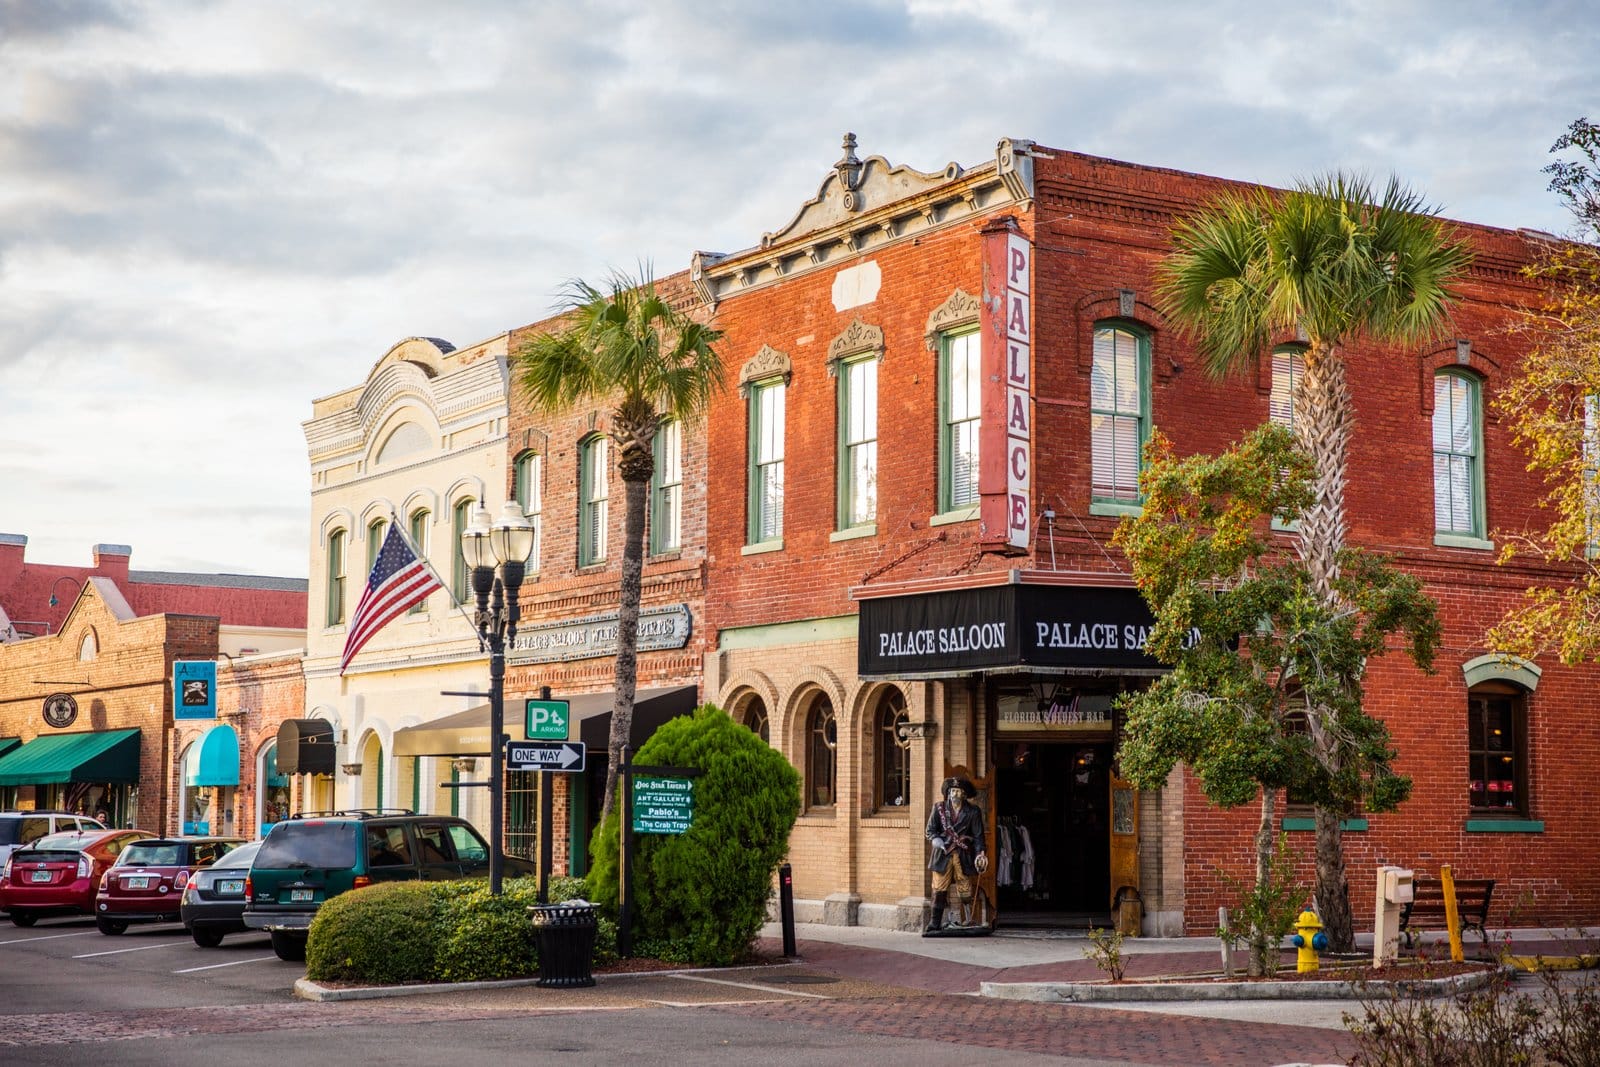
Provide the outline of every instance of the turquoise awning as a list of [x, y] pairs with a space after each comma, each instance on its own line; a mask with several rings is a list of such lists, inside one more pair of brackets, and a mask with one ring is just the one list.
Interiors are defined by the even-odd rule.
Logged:
[[219, 725], [210, 729], [202, 739], [197, 770], [185, 784], [198, 787], [235, 787], [239, 785], [240, 777], [238, 736], [233, 727], [228, 725]]
[[79, 783], [137, 783], [139, 779], [140, 755], [140, 729], [135, 728], [113, 731], [44, 735], [17, 747], [0, 757], [0, 786]]

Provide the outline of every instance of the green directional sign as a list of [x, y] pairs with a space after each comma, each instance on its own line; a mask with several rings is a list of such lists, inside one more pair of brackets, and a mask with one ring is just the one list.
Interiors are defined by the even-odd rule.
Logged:
[[569, 736], [570, 706], [569, 701], [528, 699], [526, 705], [525, 737], [530, 740], [567, 740]]
[[634, 779], [632, 795], [632, 828], [635, 833], [664, 834], [681, 834], [689, 829], [693, 816], [693, 781], [689, 779], [640, 777]]

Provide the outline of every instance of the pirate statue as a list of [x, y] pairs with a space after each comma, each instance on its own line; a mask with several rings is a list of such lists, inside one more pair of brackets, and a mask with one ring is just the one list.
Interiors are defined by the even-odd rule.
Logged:
[[[928, 867], [933, 871], [932, 886], [934, 892], [932, 918], [924, 936], [945, 931], [944, 914], [953, 888], [959, 916], [969, 918], [974, 892], [974, 877], [986, 870], [988, 865], [984, 835], [984, 819], [981, 811], [969, 801], [977, 792], [970, 779], [951, 777], [943, 782], [941, 790], [944, 799], [933, 806], [924, 834], [933, 847]], [[964, 927], [966, 923], [953, 920], [950, 928]]]

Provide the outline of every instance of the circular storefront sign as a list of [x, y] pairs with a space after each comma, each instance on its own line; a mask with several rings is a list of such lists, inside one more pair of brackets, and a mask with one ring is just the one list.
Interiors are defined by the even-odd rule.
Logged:
[[48, 725], [58, 728], [63, 728], [72, 724], [77, 719], [78, 709], [75, 699], [69, 694], [55, 693], [46, 697], [43, 703], [43, 718]]

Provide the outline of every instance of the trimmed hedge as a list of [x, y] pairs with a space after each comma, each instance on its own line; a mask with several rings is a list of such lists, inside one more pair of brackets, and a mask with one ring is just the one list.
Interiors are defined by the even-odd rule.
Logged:
[[[528, 976], [537, 972], [536, 940], [527, 908], [537, 903], [537, 878], [504, 880], [500, 898], [492, 896], [484, 880], [382, 883], [335, 897], [323, 905], [312, 924], [307, 942], [307, 974], [312, 980], [380, 984], [435, 981], [452, 982], [481, 981]], [[616, 925], [602, 916], [596, 938], [595, 963], [602, 964], [616, 961]], [[567, 878], [550, 880], [549, 900], [557, 903], [583, 896], [583, 881]]]
[[[784, 756], [714, 705], [703, 705], [692, 715], [668, 720], [633, 757], [634, 764], [696, 767], [702, 771], [693, 786], [693, 818], [689, 831], [678, 835], [636, 835], [634, 949], [642, 955], [701, 965], [726, 965], [744, 958], [764, 921], [776, 869], [787, 852], [789, 834], [801, 808], [800, 776]], [[614, 915], [618, 905], [619, 804], [596, 833], [592, 854], [595, 861], [586, 882], [590, 899], [603, 904]]]

